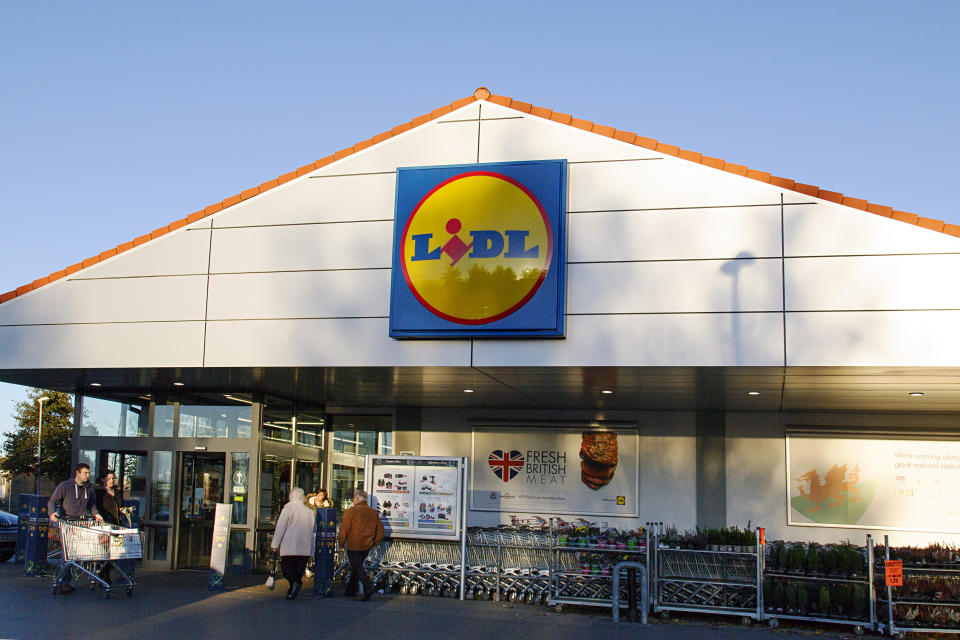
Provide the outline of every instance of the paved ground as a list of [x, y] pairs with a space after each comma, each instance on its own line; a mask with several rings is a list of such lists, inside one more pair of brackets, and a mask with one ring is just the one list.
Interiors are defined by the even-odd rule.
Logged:
[[456, 600], [421, 596], [378, 595], [366, 603], [343, 597], [318, 600], [305, 593], [294, 602], [285, 601], [286, 582], [278, 581], [275, 592], [264, 588], [261, 578], [230, 578], [226, 581], [237, 586], [225, 593], [211, 594], [206, 589], [205, 572], [139, 572], [136, 593], [130, 599], [119, 593], [105, 601], [98, 592], [81, 588], [71, 595], [51, 595], [49, 578], [24, 578], [20, 564], [4, 563], [0, 565], [0, 638], [140, 639], [231, 638], [265, 638], [287, 640], [298, 638], [430, 640], [463, 640], [499, 638], [558, 640], [619, 639], [706, 640], [781, 640], [806, 637], [853, 638], [850, 634], [810, 629], [768, 629], [761, 627], [742, 628], [735, 620], [724, 621], [693, 616], [666, 622], [652, 617], [649, 627], [630, 623], [613, 624], [607, 610], [586, 609], [558, 614], [544, 606]]

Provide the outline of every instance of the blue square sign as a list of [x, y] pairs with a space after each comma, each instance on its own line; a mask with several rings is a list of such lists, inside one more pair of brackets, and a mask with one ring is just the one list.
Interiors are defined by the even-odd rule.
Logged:
[[398, 168], [391, 296], [390, 335], [396, 338], [564, 337], [566, 160]]

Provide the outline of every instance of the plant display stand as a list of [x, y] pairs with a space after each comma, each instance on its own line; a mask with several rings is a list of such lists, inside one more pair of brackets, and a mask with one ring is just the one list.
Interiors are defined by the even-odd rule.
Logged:
[[779, 542], [768, 544], [764, 560], [763, 585], [764, 616], [772, 628], [778, 626], [780, 620], [795, 620], [853, 626], [857, 635], [878, 629], [873, 581], [874, 577], [869, 569], [873, 564], [873, 540], [868, 534], [865, 547], [859, 548], [849, 544], [824, 546]]
[[[950, 634], [960, 634], [960, 564], [953, 549], [934, 545], [926, 549], [890, 548], [888, 536], [884, 536], [883, 557], [873, 564], [878, 617], [885, 622], [878, 624], [880, 631], [892, 636], [902, 636], [907, 633]], [[903, 560], [903, 587], [887, 587], [885, 581], [885, 560]]]
[[[550, 585], [548, 604], [560, 612], [566, 604], [611, 608], [613, 604], [613, 570], [618, 563], [624, 561], [647, 563], [647, 551], [649, 547], [649, 529], [645, 530], [644, 536], [630, 544], [623, 541], [601, 543], [589, 535], [578, 537], [572, 540], [559, 531], [552, 519], [549, 551], [550, 561], [549, 581]], [[626, 606], [628, 588], [625, 570], [620, 580], [620, 593], [618, 599], [622, 606]]]
[[760, 588], [763, 560], [763, 546], [760, 542], [759, 529], [755, 534], [755, 545], [752, 550], [738, 551], [726, 546], [721, 550], [667, 548], [661, 541], [664, 533], [658, 528], [653, 537], [652, 544], [653, 608], [655, 612], [679, 611], [741, 616], [746, 619], [763, 620], [762, 597]]

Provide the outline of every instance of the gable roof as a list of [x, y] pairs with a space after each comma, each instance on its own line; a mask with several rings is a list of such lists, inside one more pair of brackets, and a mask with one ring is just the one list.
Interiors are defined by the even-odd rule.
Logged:
[[485, 101], [661, 153], [773, 185], [780, 188], [796, 192], [953, 236], [960, 237], [960, 226], [902, 211], [796, 181], [687, 150], [630, 132], [599, 124], [502, 96], [493, 94], [485, 87], [479, 87], [472, 96], [462, 98], [382, 133], [268, 181], [212, 204], [183, 218], [70, 266], [0, 295], [1, 304], [160, 237], [334, 162], [434, 120], [474, 102]]

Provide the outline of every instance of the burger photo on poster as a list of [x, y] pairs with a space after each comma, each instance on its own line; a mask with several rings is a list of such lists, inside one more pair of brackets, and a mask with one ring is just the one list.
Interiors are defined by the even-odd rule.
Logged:
[[609, 483], [613, 478], [618, 462], [618, 442], [616, 433], [604, 432], [583, 432], [580, 451], [581, 465], [581, 481], [588, 487], [594, 490], [598, 490]]

